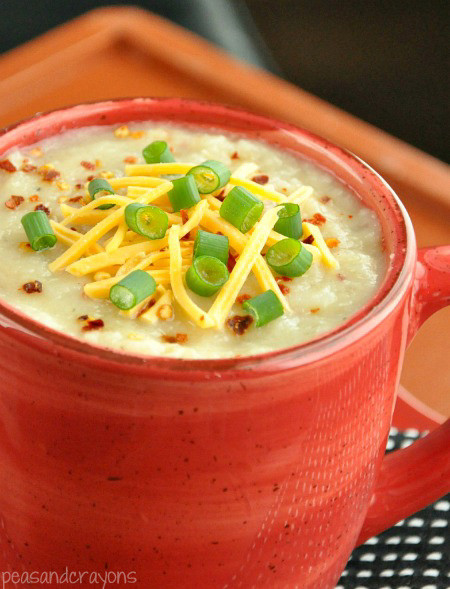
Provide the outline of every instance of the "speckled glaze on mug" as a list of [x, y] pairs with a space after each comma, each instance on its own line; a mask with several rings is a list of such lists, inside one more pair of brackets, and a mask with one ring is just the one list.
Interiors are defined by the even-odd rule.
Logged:
[[76, 127], [147, 120], [172, 122], [222, 130], [265, 141], [313, 161], [336, 176], [379, 214], [391, 263], [383, 285], [371, 302], [337, 330], [306, 344], [260, 356], [215, 360], [188, 360], [132, 356], [91, 346], [37, 323], [0, 301], [0, 571], [136, 571], [137, 586], [144, 589], [223, 589], [242, 588], [331, 589], [335, 585], [355, 544], [429, 503], [450, 489], [450, 426], [448, 422], [422, 440], [383, 459], [405, 347], [423, 321], [450, 300], [450, 246], [417, 251], [411, 222], [392, 190], [369, 167], [350, 154], [309, 133], [284, 123], [223, 106], [176, 99], [128, 99], [78, 106], [38, 116], [4, 131], [0, 137], [0, 154]]

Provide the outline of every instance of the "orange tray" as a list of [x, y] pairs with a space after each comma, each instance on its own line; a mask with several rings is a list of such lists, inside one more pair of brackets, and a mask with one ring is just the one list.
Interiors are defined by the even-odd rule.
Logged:
[[[163, 19], [141, 9], [129, 7], [109, 7], [94, 10], [4, 55], [0, 60], [0, 126], [6, 125], [35, 113], [74, 103], [126, 96], [181, 96], [235, 104], [297, 124], [327, 138], [359, 155], [384, 176], [398, 192], [411, 216], [420, 246], [450, 243], [450, 172], [445, 164], [294, 86], [266, 72], [238, 61], [199, 37]], [[450, 415], [450, 370], [442, 363], [444, 338], [450, 332], [450, 309], [442, 311], [425, 325], [407, 353], [402, 383], [419, 401], [443, 414]], [[411, 403], [407, 393], [402, 393], [403, 426]], [[437, 414], [430, 412], [431, 423], [442, 418]]]

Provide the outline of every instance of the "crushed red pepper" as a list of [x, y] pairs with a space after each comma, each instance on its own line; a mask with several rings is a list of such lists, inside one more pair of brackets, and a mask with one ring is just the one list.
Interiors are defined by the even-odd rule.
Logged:
[[89, 317], [86, 313], [85, 315], [82, 315], [77, 318], [77, 320], [81, 321], [85, 321], [89, 319]]
[[73, 203], [80, 202], [83, 198], [83, 196], [81, 195], [77, 196], [76, 196], [69, 199], [69, 202], [75, 202]]
[[81, 166], [88, 170], [94, 170], [95, 168], [95, 164], [91, 162], [87, 161], [81, 161]]
[[104, 327], [104, 321], [101, 319], [87, 319], [87, 324], [82, 327], [82, 331], [87, 331], [96, 330]]
[[43, 289], [42, 284], [40, 281], [36, 280], [34, 281], [23, 284], [21, 288], [28, 294], [37, 293], [41, 293]]
[[290, 293], [290, 289], [286, 285], [282, 283], [277, 281], [278, 285], [280, 290], [283, 295], [286, 295]]
[[319, 198], [320, 202], [323, 202], [321, 203], [326, 204], [332, 200], [330, 196], [325, 195]]
[[75, 186], [75, 188], [79, 190], [80, 189], [84, 186], [83, 185], [82, 183], [76, 183]]
[[11, 210], [14, 210], [25, 200], [24, 197], [16, 195], [12, 195], [9, 200], [6, 201], [5, 204], [6, 207]]
[[269, 176], [264, 174], [260, 174], [253, 177], [252, 176], [252, 181], [261, 185], [263, 185], [267, 184], [269, 180]]
[[236, 151], [231, 155], [231, 159], [239, 159], [240, 157], [237, 151]]
[[310, 312], [314, 314], [320, 311], [320, 310], [319, 306], [318, 308], [314, 308], [310, 309]]
[[171, 335], [163, 335], [161, 336], [162, 340], [166, 343], [180, 343], [178, 344], [186, 343], [188, 339], [188, 335], [184, 333], [177, 333], [175, 336]]
[[320, 213], [316, 213], [309, 219], [305, 219], [305, 222], [307, 222], [315, 225], [320, 227], [322, 225], [326, 222], [326, 218]]
[[86, 178], [86, 179], [88, 182], [92, 181], [95, 177], [95, 175], [91, 175]]
[[133, 164], [137, 162], [137, 157], [133, 156], [128, 156], [123, 159], [124, 163], [126, 163]]
[[230, 252], [229, 253], [227, 264], [227, 268], [230, 273], [231, 273], [234, 268], [235, 267], [237, 258]]
[[28, 173], [33, 172], [37, 170], [37, 166], [31, 165], [33, 164], [24, 163], [21, 168], [21, 171]]
[[154, 299], [150, 299], [152, 300], [148, 301], [146, 305], [145, 305], [138, 311], [137, 316], [138, 317], [139, 317], [155, 305], [156, 301]]
[[42, 172], [41, 171], [42, 178], [44, 181], [51, 182], [60, 177], [60, 172], [54, 169], [47, 169]]
[[230, 317], [227, 321], [227, 326], [237, 335], [243, 335], [253, 322], [253, 317], [249, 315], [242, 316], [237, 315]]
[[217, 194], [216, 198], [222, 202], [225, 200], [225, 190], [223, 189]]
[[314, 239], [313, 235], [310, 235], [301, 241], [304, 243], [307, 244], [313, 244], [314, 240]]
[[50, 209], [46, 206], [42, 204], [40, 204], [35, 206], [34, 211], [43, 211], [48, 216], [50, 216]]
[[236, 301], [238, 304], [242, 304], [246, 301], [251, 299], [252, 298], [251, 295], [247, 294], [241, 294], [243, 295], [239, 295], [236, 299]]
[[7, 159], [0, 161], [0, 169], [2, 169], [7, 172], [10, 173], [16, 172], [17, 168], [13, 165], [11, 161]]
[[29, 199], [30, 202], [39, 202], [40, 200], [40, 199], [39, 195], [35, 194], [29, 197]]

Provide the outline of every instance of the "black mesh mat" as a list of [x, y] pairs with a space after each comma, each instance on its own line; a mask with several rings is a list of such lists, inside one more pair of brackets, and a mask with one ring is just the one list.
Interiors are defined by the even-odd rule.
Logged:
[[[450, 494], [420, 512], [400, 522], [376, 537], [370, 539], [362, 546], [354, 550], [336, 589], [450, 589]], [[417, 430], [398, 431], [392, 427], [388, 445], [388, 451], [407, 446], [420, 436]]]

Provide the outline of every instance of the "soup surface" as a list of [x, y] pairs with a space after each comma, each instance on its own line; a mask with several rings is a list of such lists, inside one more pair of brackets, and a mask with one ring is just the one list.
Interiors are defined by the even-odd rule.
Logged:
[[[1, 249], [0, 296], [10, 304], [38, 321], [64, 333], [97, 345], [139, 354], [188, 358], [210, 358], [254, 355], [302, 343], [338, 326], [364, 305], [374, 295], [387, 270], [380, 225], [375, 214], [334, 178], [310, 163], [255, 141], [169, 125], [131, 124], [120, 128], [97, 127], [73, 131], [21, 151], [16, 150], [0, 158], [0, 231]], [[265, 266], [285, 303], [284, 314], [259, 328], [242, 302], [263, 292], [261, 281], [250, 268], [242, 288], [236, 293], [222, 324], [201, 328], [173, 295], [170, 277], [170, 257], [166, 246], [157, 262], [143, 270], [156, 269], [155, 277], [161, 276], [161, 286], [138, 318], [135, 312], [124, 313], [111, 303], [105, 289], [117, 273], [124, 275], [144, 258], [142, 251], [120, 263], [109, 263], [84, 274], [63, 267], [53, 271], [48, 267], [78, 239], [115, 210], [89, 209], [94, 215], [77, 218], [76, 212], [90, 200], [85, 186], [94, 178], [103, 177], [113, 185], [117, 178], [139, 174], [133, 165], [145, 163], [142, 153], [144, 147], [154, 140], [165, 140], [170, 147], [176, 162], [198, 164], [206, 160], [222, 161], [231, 171], [233, 177], [247, 179], [247, 188], [260, 187], [264, 193], [256, 195], [268, 210], [276, 204], [265, 196], [272, 192], [280, 198], [298, 195], [304, 230], [300, 238], [314, 255], [310, 268], [300, 277], [283, 277]], [[59, 242], [51, 249], [33, 252], [28, 243], [20, 218], [37, 207], [48, 214], [54, 225]], [[212, 230], [201, 222], [180, 243], [183, 259], [183, 274], [192, 261], [192, 245], [198, 228]], [[81, 261], [103, 251], [118, 229], [114, 227], [81, 255]], [[188, 298], [207, 314], [217, 295], [209, 297], [199, 296], [184, 286]], [[207, 209], [213, 217], [221, 218], [217, 210], [229, 190], [229, 186], [209, 198]], [[237, 250], [230, 239], [229, 271], [242, 253]], [[145, 238], [134, 239], [127, 234], [117, 249], [144, 242]], [[193, 212], [178, 213], [170, 218], [173, 224], [186, 222]], [[117, 194], [137, 198], [127, 186], [115, 188]], [[310, 232], [308, 227], [322, 235], [326, 245], [322, 247]], [[157, 205], [172, 213], [166, 195]], [[248, 241], [257, 230], [257, 225], [243, 238]], [[155, 304], [164, 293], [166, 305]], [[169, 167], [163, 178], [174, 179]], [[262, 251], [264, 264], [269, 241]]]

